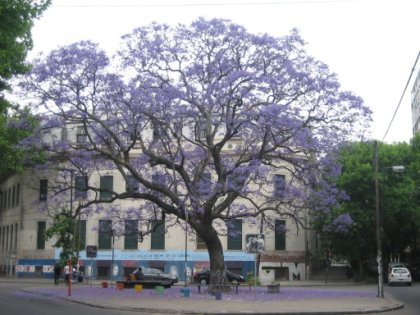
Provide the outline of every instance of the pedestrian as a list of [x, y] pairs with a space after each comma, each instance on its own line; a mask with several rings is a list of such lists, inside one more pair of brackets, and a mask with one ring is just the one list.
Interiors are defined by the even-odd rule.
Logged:
[[64, 271], [65, 281], [66, 287], [69, 283], [69, 266], [67, 265], [64, 266]]
[[54, 281], [55, 285], [58, 285], [59, 283], [59, 279], [61, 272], [61, 265], [57, 262], [54, 266]]
[[[73, 279], [70, 279], [70, 269], [69, 265], [65, 265], [64, 270], [65, 277], [65, 281], [66, 285], [69, 285], [69, 281]], [[73, 273], [77, 270], [74, 268], [72, 268], [72, 271]]]

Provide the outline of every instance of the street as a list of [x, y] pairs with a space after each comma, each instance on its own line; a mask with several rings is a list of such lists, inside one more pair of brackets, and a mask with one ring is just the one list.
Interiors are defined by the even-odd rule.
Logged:
[[403, 303], [404, 303], [404, 308], [394, 311], [385, 313], [391, 315], [414, 315], [419, 314], [420, 306], [420, 283], [413, 283], [413, 287], [403, 286], [392, 286], [392, 287], [385, 285], [384, 289], [385, 297], [391, 297]]
[[[55, 315], [57, 314], [70, 315], [76, 314], [81, 315], [129, 315], [135, 313], [131, 311], [111, 310], [103, 308], [90, 306], [67, 301], [63, 299], [53, 298], [49, 295], [45, 295], [39, 294], [35, 295], [31, 293], [23, 292], [19, 289], [24, 288], [47, 286], [51, 286], [51, 283], [25, 282], [14, 283], [10, 281], [0, 282], [0, 307], [2, 314], [13, 315], [39, 314], [48, 315]], [[395, 286], [393, 287], [385, 286], [385, 297], [394, 299], [404, 304], [404, 308], [394, 311], [386, 312], [386, 314], [393, 315], [414, 315], [419, 313], [420, 305], [420, 283], [414, 283], [412, 287], [404, 286]], [[372, 291], [375, 285], [372, 284], [368, 285], [361, 285], [358, 289], [365, 291]], [[145, 314], [136, 310], [135, 314]], [[376, 313], [380, 315], [385, 313]], [[153, 313], [157, 315], [161, 314]], [[340, 287], [335, 288], [340, 289]]]
[[[102, 308], [92, 307], [81, 304], [66, 301], [49, 297], [37, 296], [20, 292], [19, 289], [23, 287], [27, 288], [33, 286], [39, 287], [40, 284], [21, 283], [15, 284], [8, 282], [0, 282], [0, 306], [1, 314], [14, 315], [40, 314], [45, 315], [72, 315], [76, 314], [81, 315], [124, 315], [135, 314], [132, 312], [104, 309]], [[136, 312], [136, 314], [143, 314], [140, 312]]]

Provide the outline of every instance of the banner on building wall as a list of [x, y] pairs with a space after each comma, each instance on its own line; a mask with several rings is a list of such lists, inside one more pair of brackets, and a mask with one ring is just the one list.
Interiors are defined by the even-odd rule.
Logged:
[[[167, 261], [185, 261], [185, 250], [150, 251], [146, 250], [130, 251], [126, 252], [122, 250], [114, 249], [114, 260], [137, 261], [142, 260], [140, 261], [148, 260], [152, 261], [156, 260]], [[254, 261], [254, 255], [244, 252], [228, 252], [224, 252], [225, 261]], [[187, 260], [191, 262], [194, 261], [205, 261], [209, 260], [208, 252], [204, 251], [187, 251]], [[92, 260], [112, 260], [112, 250], [98, 250], [97, 257]], [[86, 256], [86, 251], [81, 251], [79, 254], [79, 258], [84, 260], [89, 259], [93, 259]], [[55, 258], [59, 260], [61, 249], [55, 249]]]
[[17, 265], [16, 268], [16, 272], [35, 272], [35, 266], [33, 265]]

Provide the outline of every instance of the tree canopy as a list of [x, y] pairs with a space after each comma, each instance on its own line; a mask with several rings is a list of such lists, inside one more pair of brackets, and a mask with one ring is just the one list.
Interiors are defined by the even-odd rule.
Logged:
[[[336, 75], [324, 64], [305, 53], [304, 42], [296, 29], [280, 39], [264, 34], [254, 35], [230, 21], [198, 19], [190, 25], [170, 26], [156, 23], [136, 29], [123, 37], [124, 43], [117, 55], [111, 59], [94, 43], [84, 41], [54, 50], [47, 57], [35, 61], [35, 66], [21, 86], [44, 118], [43, 130], [73, 125], [83, 127], [76, 132], [84, 138], [82, 145], [73, 138], [51, 133], [47, 150], [71, 164], [73, 169], [87, 177], [104, 168], [118, 172], [127, 181], [134, 179], [140, 188], [134, 191], [109, 191], [108, 203], [121, 199], [134, 198], [142, 200], [144, 204], [123, 211], [129, 218], [145, 218], [156, 209], [176, 224], [188, 218], [188, 224], [204, 241], [209, 252], [213, 283], [223, 281], [224, 259], [219, 233], [226, 233], [226, 224], [232, 219], [241, 218], [254, 225], [262, 215], [264, 227], [273, 228], [275, 216], [287, 217], [304, 226], [305, 211], [312, 202], [316, 187], [317, 211], [328, 211], [340, 195], [337, 190], [320, 180], [320, 173], [334, 174], [339, 170], [333, 160], [327, 157], [341, 142], [362, 135], [370, 120], [370, 112], [360, 97], [348, 91], [341, 90]], [[98, 199], [100, 187], [88, 180], [89, 199], [76, 209], [84, 213], [100, 208], [104, 200]], [[284, 189], [279, 196], [272, 192], [276, 180], [274, 174], [285, 175]], [[114, 202], [112, 216], [120, 211]], [[26, 143], [39, 143], [39, 137], [30, 142]]]
[[[51, 2], [50, 0], [28, 1], [30, 0], [0, 0], [0, 162], [0, 176], [21, 169], [24, 156], [24, 153], [14, 146], [22, 139], [28, 135], [34, 125], [35, 121], [32, 117], [30, 124], [26, 119], [30, 114], [27, 108], [20, 112], [17, 105], [10, 103], [5, 97], [4, 92], [10, 89], [8, 82], [13, 76], [22, 74], [29, 70], [30, 66], [26, 61], [27, 53], [32, 49], [33, 43], [32, 44], [31, 30], [34, 20], [38, 18]], [[17, 121], [27, 121], [18, 126]]]
[[[410, 261], [415, 259], [420, 223], [420, 210], [418, 206], [418, 163], [419, 159], [418, 144], [420, 140], [418, 135], [412, 139], [411, 144], [403, 143], [391, 144], [379, 143], [379, 197], [382, 216], [381, 220], [383, 243], [383, 256], [385, 261], [398, 260]], [[374, 171], [374, 147], [372, 142], [356, 142], [345, 146], [341, 149], [340, 160], [342, 167], [342, 172], [337, 181], [337, 186], [345, 191], [349, 197], [347, 201], [342, 202], [339, 208], [335, 209], [335, 215], [345, 213], [352, 217], [353, 222], [347, 234], [326, 233], [331, 249], [335, 254], [360, 263], [370, 261], [372, 264], [375, 260], [377, 246], [375, 233], [376, 229]], [[404, 166], [405, 170], [402, 174], [393, 171], [393, 166]], [[409, 253], [405, 252], [410, 248]]]

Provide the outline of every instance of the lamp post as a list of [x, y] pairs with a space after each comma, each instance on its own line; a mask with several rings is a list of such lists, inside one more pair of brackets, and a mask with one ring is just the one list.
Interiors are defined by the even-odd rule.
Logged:
[[376, 140], [374, 143], [374, 171], [375, 189], [376, 209], [375, 213], [376, 219], [376, 229], [377, 251], [378, 277], [378, 293], [377, 297], [382, 298], [384, 297], [383, 285], [382, 266], [382, 251], [381, 232], [380, 215], [379, 192], [378, 168], [378, 144]]
[[110, 233], [112, 240], [112, 252], [110, 276], [110, 280], [111, 288], [113, 287], [114, 271], [114, 247], [115, 233], [113, 229], [111, 227]]
[[[382, 230], [380, 206], [379, 182], [378, 157], [378, 143], [376, 140], [374, 143], [374, 170], [375, 192], [376, 201], [375, 206], [376, 228], [377, 252], [378, 276], [378, 293], [377, 297], [384, 298], [383, 278], [382, 253]], [[405, 171], [405, 167], [400, 165], [398, 166], [391, 166], [392, 171], [397, 173], [401, 173]]]
[[188, 212], [186, 208], [184, 208], [186, 220], [185, 221], [185, 268], [184, 272], [185, 276], [185, 282], [184, 286], [187, 287], [187, 269], [188, 271], [187, 264], [187, 260], [188, 262], [187, 255], [187, 251], [188, 233]]

